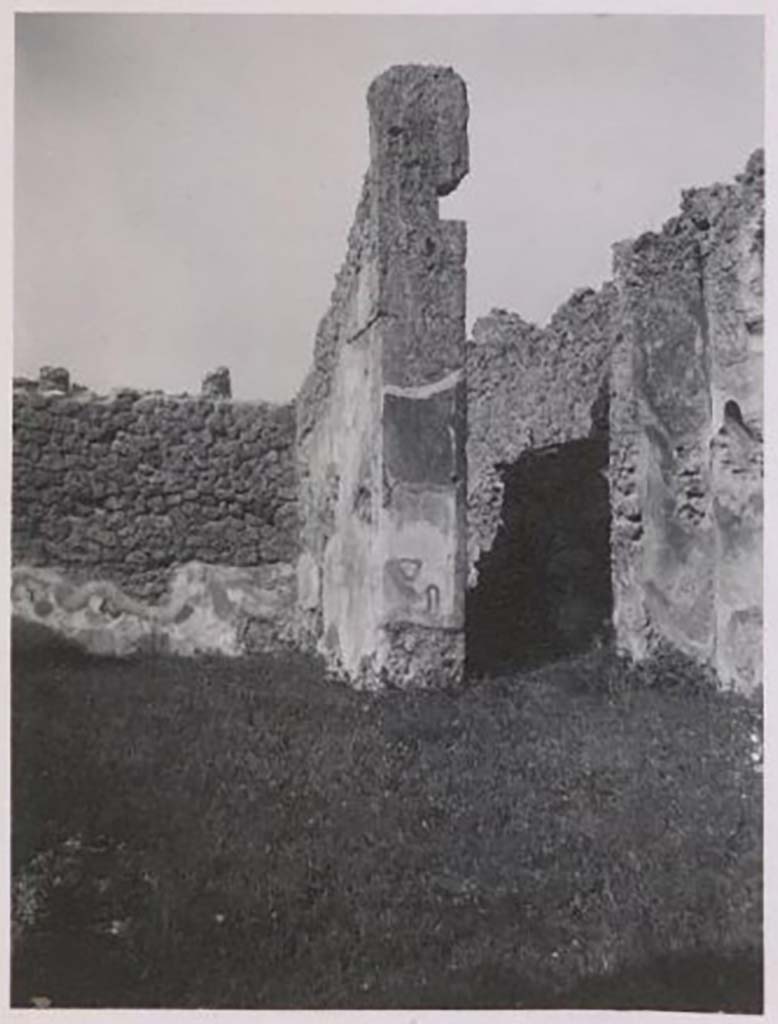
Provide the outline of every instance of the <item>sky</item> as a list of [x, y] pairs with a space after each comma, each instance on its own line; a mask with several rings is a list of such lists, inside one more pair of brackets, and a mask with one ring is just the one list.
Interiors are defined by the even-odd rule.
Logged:
[[597, 287], [610, 276], [611, 243], [657, 228], [677, 211], [681, 189], [733, 178], [763, 139], [763, 55], [761, 18], [736, 16], [492, 15], [437, 16], [16, 14], [14, 373], [35, 377], [43, 364], [65, 365], [75, 380], [103, 393], [118, 385], [196, 392], [205, 371], [227, 364], [237, 399], [291, 399], [310, 364], [316, 328], [328, 305], [368, 161], [367, 86], [391, 64], [421, 62], [453, 66], [468, 83], [471, 173], [441, 205], [441, 216], [468, 221], [468, 325], [494, 307], [510, 309], [540, 324], [579, 286]]

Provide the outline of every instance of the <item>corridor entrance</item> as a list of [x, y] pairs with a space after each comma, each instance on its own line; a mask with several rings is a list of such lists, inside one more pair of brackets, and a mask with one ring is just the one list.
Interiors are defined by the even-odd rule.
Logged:
[[610, 517], [607, 437], [597, 436], [522, 454], [514, 464], [499, 466], [504, 484], [503, 520], [492, 547], [478, 562], [479, 584], [467, 594], [466, 633], [468, 667], [476, 673], [537, 666], [583, 650], [608, 629], [612, 608], [610, 557]]

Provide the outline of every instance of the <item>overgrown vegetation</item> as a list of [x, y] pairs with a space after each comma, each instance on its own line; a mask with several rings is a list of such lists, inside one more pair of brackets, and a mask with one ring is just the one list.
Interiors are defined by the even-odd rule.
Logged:
[[[676, 673], [676, 686], [638, 685], [605, 650], [517, 678], [482, 679], [460, 694], [393, 694], [379, 698], [324, 684], [316, 665], [300, 657], [189, 661], [162, 658], [121, 662], [92, 658], [15, 634], [13, 671], [13, 798], [14, 927], [13, 1001], [18, 1006], [46, 998], [55, 1006], [298, 1007], [640, 1007], [757, 1012], [761, 1009], [761, 789], [758, 708]], [[643, 671], [643, 683], [660, 681], [661, 665]]]

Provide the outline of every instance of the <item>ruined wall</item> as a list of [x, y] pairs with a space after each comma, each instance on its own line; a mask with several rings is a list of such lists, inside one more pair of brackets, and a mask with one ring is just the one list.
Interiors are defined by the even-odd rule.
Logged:
[[380, 409], [381, 405], [380, 342], [378, 319], [377, 247], [375, 226], [371, 217], [371, 181], [367, 177], [349, 238], [347, 257], [337, 279], [330, 308], [319, 326], [314, 349], [314, 364], [297, 398], [298, 472], [300, 491], [301, 553], [298, 565], [298, 591], [301, 640], [305, 645], [325, 650], [332, 665], [339, 659], [352, 670], [358, 665], [377, 615], [378, 581], [370, 563], [381, 497]]
[[[764, 154], [760, 151], [751, 159], [740, 182], [729, 188], [705, 190], [703, 201], [708, 213], [697, 219], [703, 263], [708, 325], [712, 355], [711, 374], [712, 423], [716, 431], [712, 440], [712, 481], [715, 548], [716, 651], [715, 664], [721, 680], [747, 690], [762, 682], [763, 563], [763, 379]], [[702, 197], [693, 193], [685, 201], [692, 208]]]
[[[44, 369], [40, 382], [18, 381], [14, 391], [12, 531], [16, 610], [86, 640], [93, 648], [126, 652], [141, 643], [167, 643], [150, 637], [169, 633], [175, 650], [195, 648], [197, 630], [205, 647], [236, 649], [252, 635], [259, 644], [275, 633], [290, 634], [294, 602], [292, 563], [297, 555], [297, 496], [294, 456], [295, 413], [293, 407], [231, 401], [224, 370], [206, 378], [203, 395], [172, 397], [123, 389], [106, 397], [69, 385], [66, 372]], [[210, 643], [204, 617], [213, 619], [220, 639]], [[184, 577], [193, 587], [192, 603], [180, 599]], [[222, 567], [231, 567], [227, 591], [219, 581]], [[161, 627], [179, 615], [175, 630]], [[75, 613], [87, 607], [88, 624]], [[195, 604], [203, 615], [192, 618]], [[183, 567], [203, 563], [199, 571]]]
[[[559, 502], [576, 503], [599, 491], [582, 478], [566, 493], [550, 487], [552, 454], [563, 460], [566, 446], [602, 436], [608, 445], [609, 525], [613, 623], [619, 647], [640, 659], [664, 641], [715, 667], [723, 684], [752, 691], [761, 681], [762, 567], [762, 349], [764, 160], [757, 151], [735, 183], [684, 192], [681, 211], [660, 230], [614, 246], [614, 279], [597, 292], [581, 290], [556, 312], [545, 329], [525, 322], [517, 315], [499, 310], [477, 321], [467, 347], [469, 584], [479, 599], [471, 602], [474, 623], [504, 617], [499, 591], [512, 592], [519, 610], [519, 590], [535, 593], [538, 575], [547, 580], [543, 599], [532, 598], [533, 615], [544, 602], [550, 609], [541, 629], [537, 622], [527, 633], [552, 635], [554, 651], [564, 648], [564, 625], [576, 619], [574, 569], [568, 568], [565, 587], [555, 584], [555, 565], [586, 554], [586, 537], [569, 527], [554, 536]], [[587, 537], [599, 537], [602, 523], [596, 508], [578, 505], [576, 517]], [[533, 556], [523, 558], [509, 532], [536, 523], [522, 543]], [[506, 507], [506, 481], [522, 479], [512, 492], [516, 507]], [[485, 601], [477, 588], [485, 571], [493, 593]], [[516, 584], [505, 575], [507, 552], [515, 564]], [[545, 472], [546, 498], [538, 499], [536, 481]], [[580, 455], [596, 464], [597, 451], [589, 445]], [[583, 579], [578, 604], [590, 586]]]
[[[490, 591], [467, 621], [484, 637], [503, 619], [506, 659], [531, 643], [557, 654], [590, 642], [605, 611], [621, 648], [640, 659], [663, 641], [714, 665], [725, 684], [752, 691], [761, 681], [762, 582], [762, 295], [764, 160], [758, 152], [735, 183], [685, 192], [680, 214], [661, 229], [614, 247], [614, 282], [576, 292], [542, 329], [500, 309], [477, 321], [465, 345], [465, 224], [439, 218], [439, 198], [455, 189], [468, 170], [466, 86], [451, 69], [411, 66], [391, 68], [369, 87], [370, 163], [330, 307], [316, 333], [313, 365], [294, 404], [232, 403], [226, 370], [208, 375], [199, 398], [122, 391], [105, 399], [70, 385], [66, 370], [45, 367], [38, 382], [18, 381], [14, 396], [13, 599], [17, 613], [63, 630], [94, 650], [124, 654], [137, 648], [239, 651], [296, 642], [323, 654], [330, 668], [362, 686], [443, 685], [461, 680], [465, 653], [465, 595]], [[514, 615], [517, 587], [525, 597], [521, 630]]]
[[468, 554], [470, 587], [477, 583], [479, 558], [491, 549], [502, 517], [504, 483], [500, 466], [515, 463], [523, 453], [606, 433], [608, 420], [608, 384], [609, 360], [613, 342], [613, 319], [616, 291], [611, 283], [597, 291], [582, 288], [555, 312], [546, 328], [525, 322], [519, 315], [498, 310], [476, 321], [466, 355], [467, 376]]
[[392, 68], [373, 83], [369, 92], [371, 162], [332, 302], [317, 335], [313, 367], [298, 398], [298, 457], [302, 529], [298, 581], [303, 637], [324, 654], [330, 666], [363, 686], [443, 683], [459, 680], [463, 662], [465, 539], [464, 397], [461, 378], [464, 353], [464, 224], [439, 220], [438, 197], [454, 189], [467, 170], [467, 101], [463, 82], [449, 69], [412, 66]]
[[748, 691], [761, 683], [762, 564], [762, 293], [764, 162], [759, 150], [735, 183], [685, 192], [681, 213], [656, 232], [615, 247], [618, 341], [614, 355], [611, 418], [611, 482], [614, 513], [612, 543], [617, 637], [621, 646], [639, 658], [662, 639], [713, 665], [724, 683]]

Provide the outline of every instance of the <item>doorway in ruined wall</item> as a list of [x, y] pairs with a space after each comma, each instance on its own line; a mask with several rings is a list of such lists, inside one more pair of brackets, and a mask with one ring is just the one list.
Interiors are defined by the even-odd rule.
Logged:
[[469, 670], [477, 674], [536, 667], [582, 651], [608, 636], [613, 606], [610, 559], [610, 501], [608, 479], [608, 428], [591, 431], [593, 436], [563, 444], [523, 453], [515, 463], [499, 466], [504, 485], [502, 521], [491, 550], [483, 554], [478, 563], [478, 584], [468, 593], [466, 611], [467, 654]]

